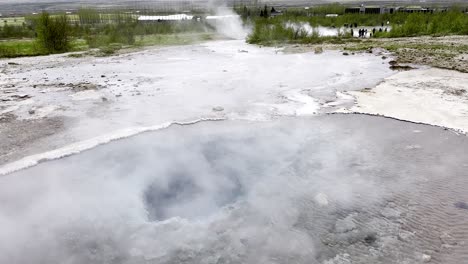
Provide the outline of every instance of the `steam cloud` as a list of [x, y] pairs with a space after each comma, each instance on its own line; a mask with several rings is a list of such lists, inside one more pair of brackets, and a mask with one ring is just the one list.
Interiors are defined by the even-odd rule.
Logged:
[[348, 168], [355, 163], [371, 164], [380, 157], [380, 153], [359, 151], [365, 147], [365, 135], [356, 132], [343, 138], [332, 132], [342, 130], [331, 122], [284, 120], [280, 122], [258, 123], [228, 122], [199, 124], [188, 127], [176, 127], [119, 141], [64, 159], [42, 164], [26, 170], [0, 178], [0, 238], [0, 263], [35, 263], [221, 263], [309, 263], [317, 257], [319, 235], [324, 229], [333, 228], [334, 222], [327, 220], [336, 211], [375, 202], [381, 192], [373, 182], [372, 165], [357, 170]]
[[240, 17], [235, 13], [234, 13], [232, 9], [227, 7], [226, 3], [222, 1], [210, 0], [208, 6], [214, 11], [216, 19], [208, 20], [211, 25], [215, 27], [218, 33], [227, 37], [234, 39], [245, 39], [248, 34], [248, 30], [244, 27]]

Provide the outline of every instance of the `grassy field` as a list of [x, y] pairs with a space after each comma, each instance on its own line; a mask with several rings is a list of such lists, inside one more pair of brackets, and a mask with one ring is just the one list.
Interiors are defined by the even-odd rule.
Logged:
[[[19, 57], [32, 56], [47, 55], [48, 53], [41, 48], [34, 39], [15, 39], [17, 40], [0, 41], [0, 58], [8, 58]], [[71, 46], [70, 51], [84, 51], [88, 49], [88, 46], [85, 40], [81, 39], [76, 39], [71, 41]]]
[[43, 53], [36, 44], [37, 43], [33, 40], [11, 40], [7, 41], [0, 41], [0, 58], [7, 58], [25, 56], [33, 56], [42, 55]]
[[[7, 22], [0, 25], [0, 58], [11, 57], [43, 55], [51, 53], [97, 49], [101, 50], [104, 55], [112, 54], [122, 48], [147, 46], [152, 45], [179, 45], [192, 43], [202, 40], [207, 40], [213, 37], [214, 29], [205, 22], [192, 20], [143, 23], [137, 22], [137, 15], [123, 11], [115, 11], [102, 13], [94, 9], [82, 8], [75, 14], [47, 14], [48, 19], [52, 22], [43, 24], [42, 14], [13, 18], [4, 18]], [[56, 50], [50, 46], [46, 49], [39, 47], [54, 41], [44, 42], [41, 36], [46, 36], [42, 32], [50, 26], [59, 26], [60, 23], [66, 27], [64, 41], [71, 42], [64, 49]], [[55, 29], [47, 31], [53, 33]], [[59, 20], [63, 22], [56, 23]]]
[[[179, 45], [192, 43], [213, 38], [215, 30], [207, 22], [190, 20], [184, 21], [141, 23], [137, 21], [137, 15], [123, 10], [109, 11], [103, 12], [88, 8], [83, 8], [74, 14], [50, 14], [51, 22], [65, 17], [63, 24], [67, 24], [66, 37], [71, 43], [62, 50], [52, 50], [46, 51], [38, 46], [41, 42], [33, 41], [41, 36], [38, 24], [40, 15], [13, 18], [9, 17], [2, 18], [6, 23], [0, 23], [0, 57], [30, 56], [69, 51], [78, 51], [97, 48], [101, 50], [106, 54], [111, 54], [123, 47], [137, 47], [155, 45]], [[236, 11], [243, 17], [244, 23], [249, 24], [253, 27], [253, 31], [248, 38], [248, 43], [267, 45], [275, 45], [289, 43], [309, 44], [326, 43], [339, 44], [360, 41], [350, 35], [349, 31], [341, 31], [337, 37], [321, 37], [316, 32], [311, 34], [300, 27], [292, 28], [290, 24], [300, 25], [307, 24], [313, 28], [319, 26], [341, 28], [345, 25], [350, 25], [380, 27], [388, 22], [392, 29], [388, 32], [376, 32], [373, 38], [388, 38], [422, 36], [468, 35], [468, 15], [455, 8], [448, 12], [429, 14], [410, 14], [406, 13], [384, 14], [344, 14], [344, 5], [332, 4], [308, 9], [291, 8], [284, 10], [282, 16], [270, 17], [270, 7], [252, 9], [240, 8]], [[327, 13], [337, 13], [338, 17], [326, 17]]]
[[[386, 28], [387, 21], [392, 28], [389, 32], [377, 32], [373, 37], [382, 38], [409, 37], [430, 35], [431, 36], [462, 35], [468, 35], [468, 15], [456, 10], [432, 14], [415, 13], [377, 14], [347, 14], [336, 17], [314, 16], [308, 16], [292, 14], [288, 13], [284, 15], [266, 19], [264, 18], [254, 18], [253, 22], [254, 26], [254, 30], [247, 40], [251, 43], [269, 45], [269, 44], [288, 43], [312, 43], [325, 42], [331, 40], [336, 40], [336, 38], [322, 38], [315, 34], [309, 34], [303, 30], [289, 27], [288, 24], [308, 24], [312, 27], [322, 26], [339, 28], [345, 25], [355, 24], [359, 27], [367, 26], [381, 28], [382, 22]], [[343, 33], [337, 38], [346, 39], [352, 38], [350, 34]]]
[[176, 45], [183, 45], [192, 44], [197, 42], [211, 40], [216, 37], [214, 33], [186, 33], [184, 34], [170, 34], [148, 35], [142, 35], [137, 38], [136, 42], [136, 46], [155, 46]]
[[[88, 54], [92, 55], [105, 56], [114, 54], [122, 49], [126, 49], [139, 48], [147, 46], [158, 46], [181, 45], [186, 45], [214, 39], [216, 38], [216, 34], [212, 33], [183, 33], [181, 34], [162, 34], [144, 35], [136, 36], [136, 42], [132, 45], [123, 45], [119, 43], [114, 43], [104, 44], [94, 47], [98, 49], [98, 52], [91, 52]], [[7, 58], [32, 56], [47, 55], [48, 53], [39, 47], [34, 39], [13, 39], [15, 40], [0, 41], [0, 58]], [[85, 39], [75, 39], [71, 41], [70, 52], [88, 51], [91, 48]], [[83, 56], [74, 54], [70, 57], [81, 57]]]
[[22, 26], [25, 21], [25, 17], [0, 17], [0, 22], [1, 20], [0, 27], [2, 27], [6, 25], [15, 26]]

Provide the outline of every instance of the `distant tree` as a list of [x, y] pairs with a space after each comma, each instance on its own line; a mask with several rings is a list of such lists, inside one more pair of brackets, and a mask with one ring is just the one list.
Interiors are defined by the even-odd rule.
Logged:
[[244, 4], [243, 11], [244, 16], [246, 16], [248, 12], [248, 9]]
[[273, 6], [271, 9], [271, 13], [276, 13], [276, 10]]
[[244, 19], [249, 17], [250, 13], [249, 9], [247, 8], [248, 7], [244, 5], [242, 13], [242, 16]]
[[269, 14], [268, 16], [268, 8], [266, 4], [264, 7], [263, 15], [264, 14], [263, 16], [266, 18], [268, 18]]
[[37, 36], [37, 42], [43, 49], [49, 53], [65, 52], [69, 50], [70, 45], [69, 30], [68, 20], [66, 15], [60, 15], [55, 17], [51, 17], [47, 12], [43, 12], [39, 17], [37, 26], [36, 30]]
[[88, 24], [89, 24], [93, 25], [102, 23], [102, 21], [101, 16], [97, 10], [89, 8], [80, 8], [77, 13], [78, 13], [78, 17], [81, 25]]
[[260, 17], [264, 17], [264, 13], [262, 9], [260, 12]]

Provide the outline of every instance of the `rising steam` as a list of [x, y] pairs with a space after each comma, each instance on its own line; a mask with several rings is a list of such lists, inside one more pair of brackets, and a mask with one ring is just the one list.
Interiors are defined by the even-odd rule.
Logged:
[[[42, 164], [26, 170], [0, 178], [0, 201], [2, 205], [0, 212], [0, 262], [20, 264], [39, 263], [130, 263], [218, 263], [222, 261], [229, 263], [310, 263], [316, 256], [318, 234], [324, 226], [333, 226], [333, 221], [315, 219], [315, 215], [333, 212], [337, 206], [351, 209], [359, 199], [369, 202], [375, 201], [378, 190], [367, 177], [346, 168], [353, 162], [370, 163], [380, 155], [356, 155], [358, 147], [349, 137], [325, 141], [325, 135], [331, 131], [340, 131], [332, 124], [306, 123], [286, 121], [282, 123], [254, 124], [210, 123], [187, 127], [175, 127], [153, 134], [147, 134], [113, 143], [64, 159]], [[319, 221], [311, 226], [309, 221]]]
[[239, 15], [238, 15], [230, 8], [223, 2], [213, 0], [209, 2], [209, 7], [216, 15], [207, 17], [207, 21], [216, 28], [217, 32], [229, 38], [236, 39], [245, 39], [248, 34], [248, 30], [245, 28]]

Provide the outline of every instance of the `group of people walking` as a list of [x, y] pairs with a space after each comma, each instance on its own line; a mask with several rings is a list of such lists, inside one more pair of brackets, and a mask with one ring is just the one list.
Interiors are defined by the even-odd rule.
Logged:
[[[367, 37], [368, 31], [368, 29], [359, 29], [358, 32], [358, 37], [362, 38]], [[370, 37], [374, 36], [377, 30], [375, 29], [377, 28], [373, 28], [371, 33], [369, 34], [369, 38]], [[380, 27], [379, 32], [386, 32], [388, 31], [386, 27], [384, 30], [381, 28]], [[351, 35], [354, 36], [354, 31], [351, 27]]]
[[359, 29], [359, 37], [366, 37], [367, 36], [368, 30], [366, 29]]
[[[371, 37], [376, 35], [377, 29], [375, 28], [374, 27], [370, 33], [370, 29], [359, 29], [358, 32], [358, 37], [360, 38]], [[358, 28], [358, 24], [356, 23], [352, 23], [348, 24], [344, 24], [345, 29], [346, 28], [350, 28], [351, 32], [350, 30], [352, 36], [355, 36], [353, 27], [357, 29]], [[383, 28], [385, 24], [383, 21], [381, 24], [381, 27], [377, 30], [380, 32], [388, 32], [388, 27]], [[387, 26], [391, 23], [388, 20], [386, 23]]]

